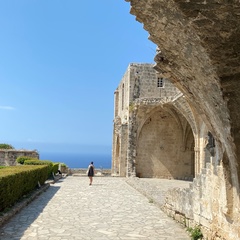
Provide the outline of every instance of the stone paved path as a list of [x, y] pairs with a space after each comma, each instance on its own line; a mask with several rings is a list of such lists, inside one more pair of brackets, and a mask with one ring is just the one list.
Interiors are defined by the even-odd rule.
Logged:
[[78, 177], [70, 176], [50, 186], [47, 191], [42, 194], [8, 222], [0, 228], [0, 240], [88, 240], [136, 240], [140, 239], [147, 240], [189, 240], [190, 238], [181, 225], [165, 215], [157, 206], [152, 203], [142, 194], [126, 183], [126, 179], [122, 178], [104, 177], [95, 177], [92, 186], [88, 186], [88, 177]]

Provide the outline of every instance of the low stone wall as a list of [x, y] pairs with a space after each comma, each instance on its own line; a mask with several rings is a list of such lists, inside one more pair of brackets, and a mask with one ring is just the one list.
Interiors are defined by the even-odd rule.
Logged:
[[237, 212], [230, 215], [229, 210], [232, 201], [228, 200], [232, 197], [230, 193], [226, 192], [226, 185], [227, 185], [222, 165], [215, 167], [209, 163], [206, 168], [202, 170], [202, 173], [198, 175], [190, 185], [190, 188], [181, 189], [177, 188], [171, 189], [166, 193], [165, 202], [162, 207], [163, 211], [176, 220], [182, 223], [188, 227], [200, 226], [205, 239], [212, 240], [231, 240], [240, 239], [240, 230], [238, 217], [239, 216]]
[[0, 152], [0, 166], [13, 166], [17, 165], [16, 160], [19, 156], [23, 156], [35, 158], [39, 159], [39, 155], [37, 151], [35, 150], [18, 150], [12, 149], [6, 150], [1, 149]]
[[[69, 168], [67, 173], [69, 174], [67, 175], [73, 175], [77, 176], [84, 175], [86, 176], [87, 168]], [[111, 176], [111, 169], [97, 169], [96, 167], [95, 172], [95, 176]]]

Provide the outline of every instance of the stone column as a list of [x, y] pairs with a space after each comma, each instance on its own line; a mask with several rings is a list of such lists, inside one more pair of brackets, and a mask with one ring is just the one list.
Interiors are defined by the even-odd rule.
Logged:
[[119, 153], [119, 176], [124, 177], [126, 177], [126, 173], [127, 157], [127, 152], [128, 144], [127, 146], [128, 132], [128, 124], [123, 124], [121, 127], [121, 134], [120, 143], [119, 148], [120, 146]]
[[127, 156], [127, 177], [135, 177], [136, 175], [136, 156], [137, 132], [137, 120], [136, 122], [137, 116], [137, 111], [138, 109], [136, 105], [133, 106], [132, 110], [129, 115], [129, 120], [128, 137]]
[[200, 139], [198, 135], [195, 138], [195, 145], [194, 149], [195, 153], [195, 178], [200, 172]]

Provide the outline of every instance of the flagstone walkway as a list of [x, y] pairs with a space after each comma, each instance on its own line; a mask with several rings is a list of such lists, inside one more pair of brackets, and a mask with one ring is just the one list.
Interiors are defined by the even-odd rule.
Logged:
[[[3, 240], [101, 240], [136, 240], [140, 239], [147, 240], [189, 240], [190, 238], [185, 229], [164, 213], [144, 195], [128, 184], [126, 178], [108, 177], [94, 177], [93, 185], [89, 186], [89, 182], [87, 177], [68, 176], [51, 185], [49, 188], [23, 209], [0, 228], [0, 239]], [[155, 185], [160, 184], [156, 181], [149, 181], [144, 183]]]

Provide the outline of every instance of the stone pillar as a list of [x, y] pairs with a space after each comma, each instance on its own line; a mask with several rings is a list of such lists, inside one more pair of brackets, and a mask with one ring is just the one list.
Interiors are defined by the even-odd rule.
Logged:
[[113, 175], [117, 175], [117, 164], [119, 156], [119, 150], [120, 146], [119, 141], [119, 137], [114, 131], [113, 136], [112, 152], [112, 167], [111, 172]]
[[126, 176], [129, 177], [135, 177], [136, 175], [136, 165], [135, 167], [136, 161], [136, 155], [137, 131], [137, 124], [136, 120], [137, 110], [137, 106], [135, 105], [130, 113], [129, 118], [128, 138], [127, 155], [127, 172]]
[[122, 126], [121, 119], [118, 115], [114, 120], [113, 135], [112, 153], [112, 166], [111, 173], [114, 175], [118, 175], [119, 173], [119, 163], [121, 155], [121, 147], [122, 137], [121, 132]]
[[119, 152], [119, 176], [124, 177], [126, 177], [127, 162], [127, 158], [128, 140], [128, 124], [123, 124], [121, 128], [121, 137], [120, 142], [121, 140]]
[[200, 156], [201, 158], [200, 154], [201, 156], [200, 151], [200, 140], [199, 136], [195, 136], [195, 145], [194, 149], [195, 155], [195, 178], [200, 172]]

